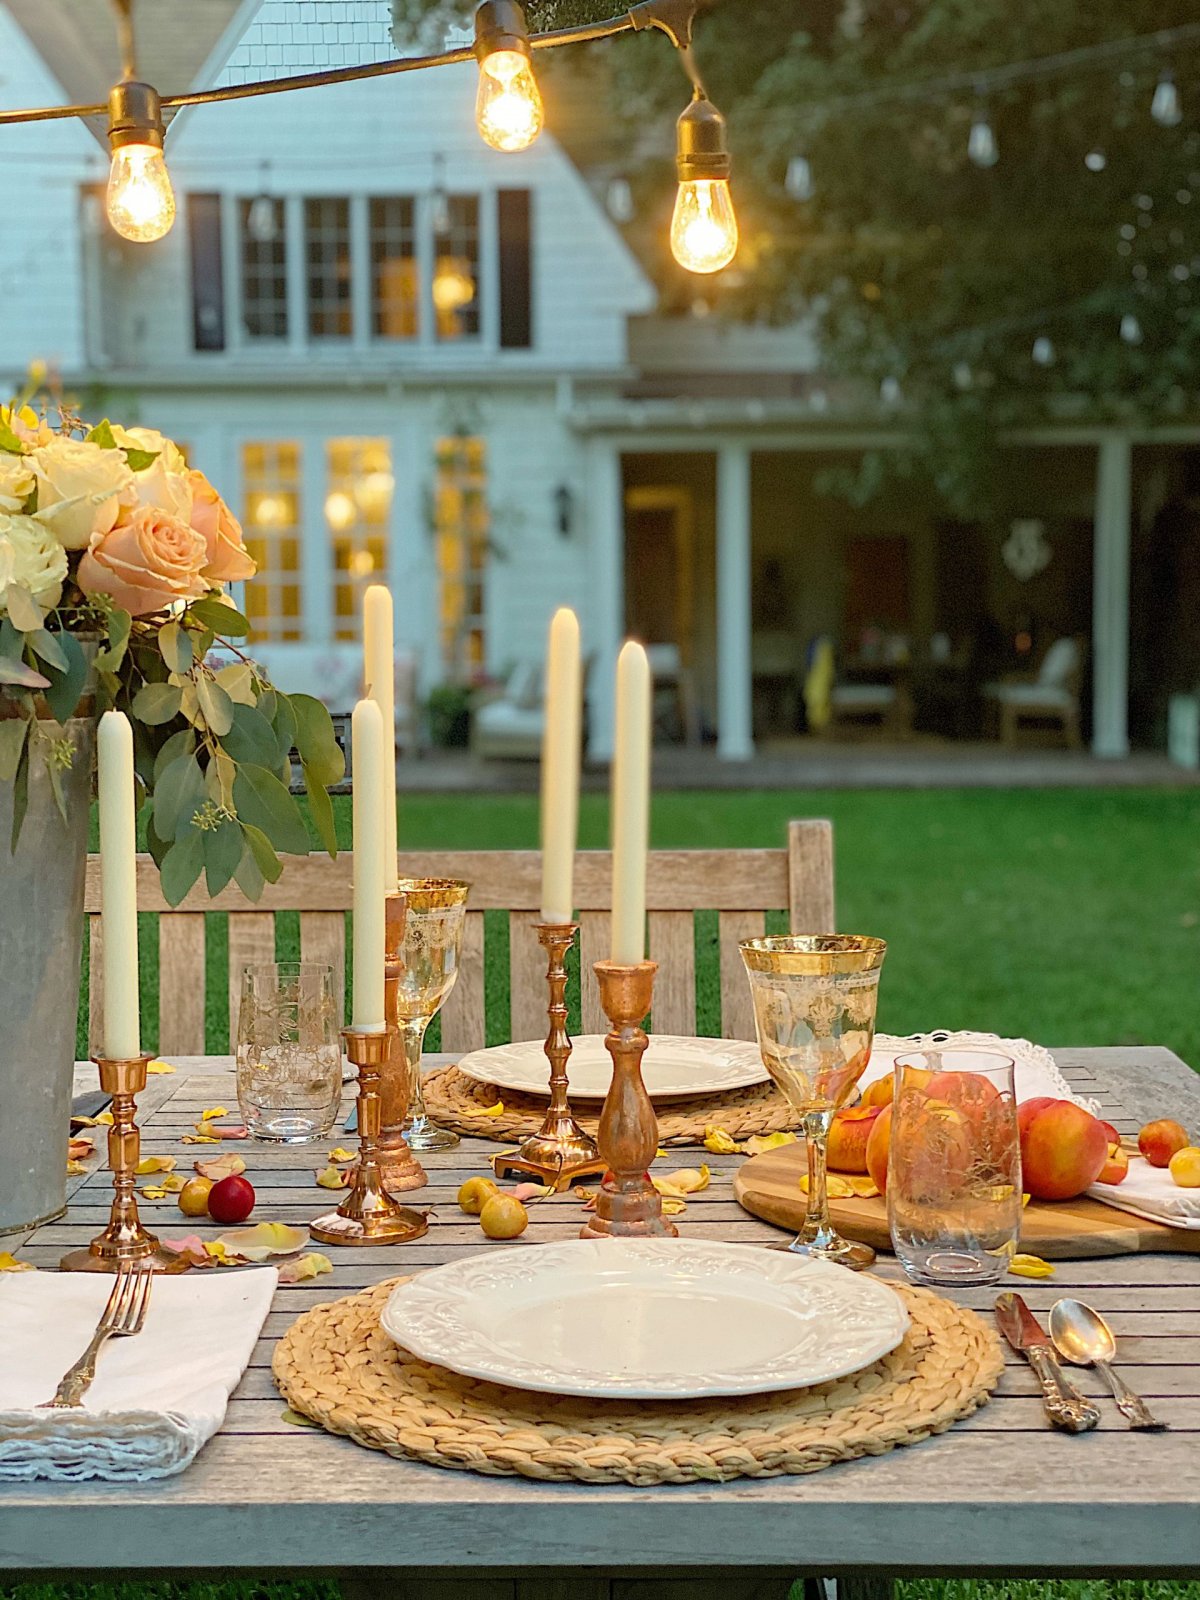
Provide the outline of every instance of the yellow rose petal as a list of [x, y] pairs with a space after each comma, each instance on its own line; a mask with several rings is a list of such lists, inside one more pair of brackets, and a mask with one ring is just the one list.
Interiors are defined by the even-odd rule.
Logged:
[[[856, 1192], [848, 1178], [838, 1174], [830, 1173], [827, 1177], [827, 1193], [830, 1198], [849, 1198], [854, 1197]], [[808, 1174], [803, 1174], [798, 1181], [801, 1192], [807, 1195], [809, 1191]]]
[[704, 1148], [711, 1153], [718, 1154], [726, 1154], [737, 1153], [740, 1148], [731, 1135], [722, 1126], [706, 1126], [704, 1140]]
[[77, 1159], [68, 1159], [66, 1166], [67, 1177], [85, 1175], [88, 1169], [83, 1162]]
[[705, 1165], [697, 1169], [680, 1169], [663, 1177], [652, 1177], [652, 1181], [657, 1191], [662, 1195], [678, 1198], [701, 1192], [708, 1187], [711, 1175], [709, 1167]]
[[328, 1161], [332, 1163], [342, 1163], [356, 1160], [357, 1152], [339, 1146], [328, 1152]]
[[202, 1110], [201, 1121], [205, 1122], [223, 1117], [229, 1114], [228, 1109], [223, 1106], [216, 1106]]
[[844, 1178], [855, 1197], [866, 1199], [880, 1197], [880, 1191], [873, 1181], [867, 1176], [854, 1175]]
[[797, 1135], [792, 1132], [780, 1131], [763, 1136], [755, 1135], [746, 1141], [744, 1148], [749, 1155], [758, 1155], [770, 1150], [792, 1144], [797, 1142]]
[[147, 1072], [152, 1075], [168, 1075], [175, 1074], [177, 1069], [173, 1066], [164, 1061], [155, 1059], [148, 1063], [147, 1068]]
[[141, 1158], [135, 1170], [138, 1177], [161, 1172], [165, 1173], [173, 1170], [176, 1165], [176, 1158], [171, 1156], [150, 1156]]
[[500, 1117], [505, 1112], [505, 1107], [503, 1101], [497, 1101], [495, 1105], [486, 1108], [482, 1108], [482, 1114], [494, 1118]]
[[1056, 1267], [1043, 1259], [1031, 1254], [1018, 1254], [1013, 1256], [1008, 1266], [1008, 1272], [1018, 1276], [1034, 1279], [1043, 1279], [1052, 1276]]
[[316, 1173], [316, 1183], [321, 1187], [332, 1190], [346, 1187], [348, 1182], [348, 1176], [335, 1166], [329, 1166]]
[[101, 1125], [108, 1126], [112, 1126], [114, 1121], [112, 1112], [107, 1110], [98, 1114], [93, 1123], [89, 1124], [95, 1126]]
[[664, 1197], [661, 1202], [662, 1211], [664, 1215], [678, 1215], [686, 1210], [686, 1202], [680, 1197]]
[[0, 1272], [21, 1272], [38, 1270], [30, 1263], [19, 1260], [9, 1252], [0, 1252]]
[[209, 1135], [193, 1134], [187, 1134], [182, 1137], [180, 1142], [185, 1145], [193, 1145], [200, 1144], [207, 1145], [220, 1144], [220, 1139]]
[[318, 1429], [320, 1425], [302, 1414], [295, 1411], [289, 1407], [282, 1410], [279, 1418], [285, 1423], [296, 1427], [310, 1429]]
[[167, 1199], [167, 1191], [160, 1186], [147, 1186], [142, 1188], [140, 1192], [143, 1198], [153, 1201], [161, 1201]]

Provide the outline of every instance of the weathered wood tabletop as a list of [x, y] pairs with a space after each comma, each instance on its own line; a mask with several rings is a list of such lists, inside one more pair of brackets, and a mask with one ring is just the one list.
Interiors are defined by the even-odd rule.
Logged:
[[[145, 1487], [35, 1484], [0, 1488], [0, 1566], [20, 1569], [143, 1567], [390, 1568], [394, 1594], [428, 1597], [677, 1594], [784, 1594], [790, 1576], [821, 1574], [861, 1579], [910, 1572], [1162, 1573], [1200, 1570], [1200, 1258], [1160, 1255], [1063, 1263], [1049, 1282], [1012, 1281], [1043, 1317], [1056, 1297], [1075, 1292], [1104, 1312], [1121, 1340], [1120, 1370], [1172, 1427], [1165, 1435], [1130, 1432], [1109, 1400], [1098, 1432], [1075, 1438], [1048, 1429], [1031, 1371], [1011, 1353], [997, 1398], [967, 1422], [924, 1444], [805, 1477], [650, 1489], [545, 1485], [408, 1464], [287, 1422], [270, 1373], [273, 1343], [300, 1311], [376, 1281], [474, 1253], [572, 1237], [583, 1220], [580, 1203], [568, 1195], [537, 1205], [525, 1242], [490, 1245], [454, 1202], [462, 1178], [486, 1170], [487, 1144], [466, 1140], [457, 1150], [427, 1158], [431, 1186], [411, 1199], [435, 1208], [429, 1234], [409, 1247], [336, 1252], [332, 1277], [282, 1288], [220, 1433], [184, 1475]], [[1062, 1071], [1124, 1131], [1168, 1111], [1200, 1129], [1200, 1081], [1165, 1048], [1057, 1050]], [[140, 1101], [144, 1151], [194, 1159], [201, 1151], [178, 1143], [208, 1105], [235, 1106], [230, 1062], [179, 1058], [176, 1075], [153, 1077]], [[281, 1149], [239, 1144], [259, 1193], [258, 1216], [301, 1224], [326, 1208], [330, 1197], [313, 1182], [327, 1145]], [[99, 1158], [86, 1178], [75, 1180], [69, 1215], [20, 1243], [20, 1254], [43, 1269], [92, 1236], [107, 1216], [108, 1177]], [[712, 1187], [689, 1202], [681, 1232], [736, 1241], [777, 1240], [776, 1231], [742, 1213], [732, 1198], [731, 1176], [739, 1158], [703, 1156], [715, 1170]], [[149, 1223], [171, 1236], [191, 1230], [172, 1202], [144, 1206]], [[672, 1150], [661, 1167], [695, 1164], [697, 1153]], [[981, 1290], [960, 1298], [986, 1312], [993, 1295]], [[1094, 1373], [1077, 1375], [1089, 1395], [1105, 1393]], [[632, 1579], [609, 1587], [608, 1573]]]

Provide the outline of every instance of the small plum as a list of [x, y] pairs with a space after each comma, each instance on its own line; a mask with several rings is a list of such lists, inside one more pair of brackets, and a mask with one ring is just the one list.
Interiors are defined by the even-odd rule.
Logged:
[[1151, 1166], [1158, 1168], [1168, 1167], [1174, 1155], [1189, 1146], [1188, 1134], [1182, 1125], [1176, 1121], [1164, 1118], [1150, 1122], [1141, 1129], [1138, 1136], [1138, 1149]]
[[465, 1214], [478, 1216], [489, 1198], [498, 1192], [498, 1187], [494, 1180], [485, 1176], [476, 1176], [468, 1179], [460, 1186], [457, 1197], [460, 1208]]
[[187, 1181], [177, 1197], [178, 1208], [184, 1216], [195, 1218], [202, 1217], [208, 1214], [208, 1205], [210, 1193], [214, 1186], [213, 1180], [202, 1176], [196, 1176]]
[[225, 1226], [240, 1224], [250, 1216], [256, 1200], [254, 1188], [243, 1175], [231, 1175], [213, 1185], [208, 1196], [208, 1212], [214, 1221]]
[[1177, 1186], [1185, 1188], [1200, 1188], [1200, 1147], [1186, 1146], [1175, 1152], [1169, 1163], [1170, 1176]]
[[528, 1212], [523, 1204], [512, 1195], [496, 1192], [487, 1198], [480, 1213], [480, 1224], [487, 1237], [498, 1240], [514, 1239], [524, 1232], [529, 1222]]

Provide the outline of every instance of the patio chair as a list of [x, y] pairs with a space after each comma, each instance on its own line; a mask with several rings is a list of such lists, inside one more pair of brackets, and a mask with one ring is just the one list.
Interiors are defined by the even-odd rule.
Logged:
[[[716, 912], [719, 941], [720, 1024], [722, 1037], [754, 1039], [754, 1019], [737, 941], [764, 933], [766, 912], [785, 912], [792, 931], [825, 932], [835, 928], [832, 827], [824, 820], [790, 822], [786, 848], [651, 852], [648, 873], [649, 950], [661, 967], [654, 994], [653, 1025], [658, 1033], [690, 1035], [696, 1032], [698, 974], [704, 983], [704, 961], [697, 962], [696, 911]], [[207, 914], [228, 913], [228, 994], [230, 1038], [235, 1039], [242, 967], [276, 958], [276, 915], [298, 912], [301, 958], [330, 963], [338, 974], [345, 972], [346, 916], [352, 904], [353, 857], [344, 853], [335, 862], [322, 855], [291, 859], [279, 883], [267, 886], [259, 903], [250, 902], [232, 885], [211, 898], [200, 881], [177, 909], [166, 905], [152, 858], [138, 856], [138, 909], [158, 915], [158, 1050], [165, 1055], [200, 1055], [218, 1048], [206, 1029], [204, 979], [208, 939], [221, 943], [220, 923]], [[485, 929], [486, 913], [507, 913], [510, 1017], [493, 1019], [515, 1041], [545, 1035], [545, 954], [532, 931], [539, 914], [541, 861], [537, 851], [402, 852], [401, 869], [405, 875], [458, 877], [472, 883], [457, 983], [442, 1013], [442, 1049], [462, 1052], [483, 1046], [488, 1037], [484, 955], [498, 928]], [[581, 927], [583, 1031], [606, 1032], [592, 964], [609, 953], [611, 856], [588, 850], [577, 857], [576, 894]], [[101, 1038], [103, 940], [101, 923], [99, 857], [88, 860], [85, 906], [89, 923], [90, 1037]]]
[[522, 663], [513, 668], [501, 691], [476, 696], [473, 704], [471, 724], [471, 749], [474, 754], [488, 759], [535, 760], [540, 758], [545, 719], [543, 683], [543, 670], [540, 663]]
[[1001, 741], [1008, 746], [1017, 745], [1021, 724], [1032, 721], [1058, 724], [1068, 748], [1081, 749], [1079, 693], [1082, 664], [1082, 650], [1078, 639], [1063, 635], [1050, 645], [1034, 678], [1004, 680], [983, 685], [984, 700], [997, 708]]

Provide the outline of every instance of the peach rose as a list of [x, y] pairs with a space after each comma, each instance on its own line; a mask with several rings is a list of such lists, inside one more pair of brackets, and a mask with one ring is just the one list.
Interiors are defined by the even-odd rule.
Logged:
[[207, 554], [204, 575], [212, 583], [222, 583], [252, 578], [256, 571], [256, 564], [244, 548], [242, 528], [224, 501], [202, 472], [192, 468], [188, 475], [192, 493], [191, 527], [205, 539]]
[[206, 541], [195, 529], [153, 506], [140, 506], [108, 532], [95, 534], [80, 564], [76, 581], [85, 594], [107, 593], [115, 604], [137, 617], [161, 610], [171, 603], [201, 597], [210, 587], [201, 575], [206, 559]]

